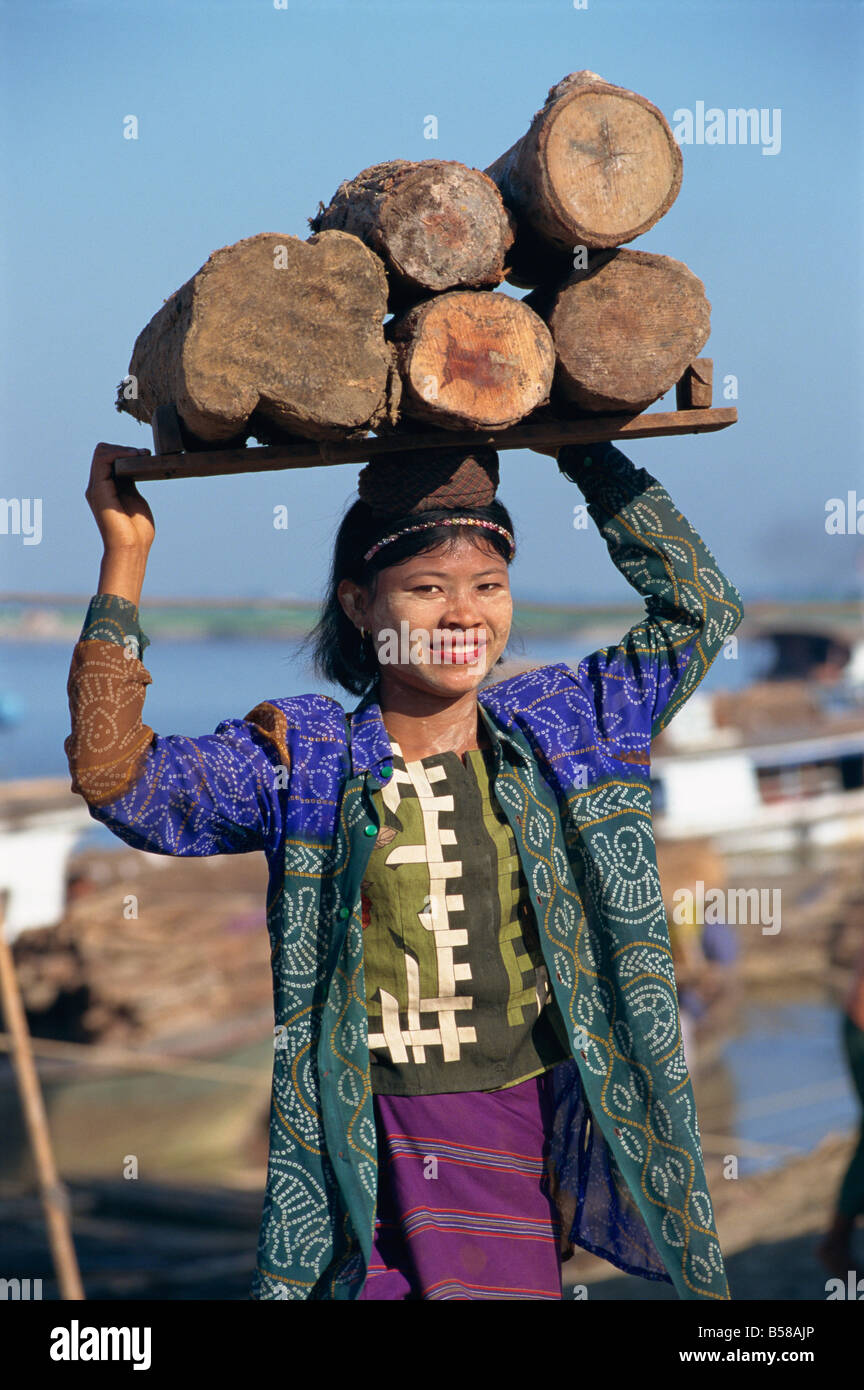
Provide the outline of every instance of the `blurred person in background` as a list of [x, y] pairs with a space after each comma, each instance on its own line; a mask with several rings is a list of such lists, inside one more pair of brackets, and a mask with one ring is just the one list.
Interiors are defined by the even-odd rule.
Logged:
[[816, 1251], [828, 1271], [836, 1277], [845, 1277], [854, 1264], [851, 1240], [857, 1217], [864, 1214], [864, 941], [862, 941], [855, 965], [853, 979], [845, 1000], [842, 1021], [842, 1040], [847, 1062], [862, 1108], [862, 1118], [857, 1144], [839, 1188], [832, 1224]]

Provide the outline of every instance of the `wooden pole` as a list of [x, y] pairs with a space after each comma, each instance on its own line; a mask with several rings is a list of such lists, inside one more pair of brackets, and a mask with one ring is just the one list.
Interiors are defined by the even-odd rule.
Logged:
[[497, 450], [528, 448], [538, 445], [583, 444], [723, 430], [737, 421], [737, 408], [731, 407], [663, 412], [647, 412], [640, 415], [596, 415], [582, 420], [539, 419], [493, 433], [481, 429], [432, 431], [413, 434], [404, 433], [354, 440], [213, 450], [187, 451], [118, 458], [114, 464], [114, 478], [148, 482], [161, 479], [215, 476], [364, 462], [388, 453], [427, 448], [491, 447]]
[[12, 1040], [11, 1054], [27, 1132], [37, 1171], [40, 1193], [61, 1300], [85, 1300], [69, 1221], [67, 1192], [59, 1179], [55, 1163], [41, 1089], [34, 1061], [27, 1021], [18, 983], [12, 953], [5, 934], [6, 893], [0, 893], [0, 996], [3, 1014]]

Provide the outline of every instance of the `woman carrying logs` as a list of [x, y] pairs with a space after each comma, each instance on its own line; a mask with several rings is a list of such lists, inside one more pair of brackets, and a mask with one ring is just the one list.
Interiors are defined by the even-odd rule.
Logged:
[[98, 445], [87, 495], [106, 545], [99, 585], [73, 656], [68, 686], [73, 729], [65, 744], [74, 784], [96, 819], [140, 850], [185, 857], [264, 850], [269, 864], [268, 914], [276, 1022], [267, 1180], [252, 1297], [261, 1300], [562, 1299], [561, 1260], [578, 1245], [631, 1273], [671, 1283], [684, 1300], [730, 1298], [703, 1165], [693, 1093], [682, 1046], [673, 965], [652, 836], [649, 744], [685, 701], [741, 618], [740, 596], [659, 483], [610, 444], [562, 448], [556, 455], [563, 480], [581, 490], [615, 564], [646, 601], [646, 617], [620, 640], [572, 667], [561, 662], [494, 680], [510, 631], [513, 524], [497, 493], [498, 457], [489, 450], [425, 452], [367, 465], [336, 537], [329, 591], [313, 638], [318, 672], [361, 700], [351, 712], [319, 693], [272, 698], [200, 738], [156, 735], [140, 718], [147, 683], [137, 605], [154, 528], [149, 507], [132, 483], [114, 483], [112, 459], [135, 450]]

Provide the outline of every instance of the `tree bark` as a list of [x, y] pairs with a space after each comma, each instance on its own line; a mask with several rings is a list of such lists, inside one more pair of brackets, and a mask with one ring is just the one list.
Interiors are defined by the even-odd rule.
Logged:
[[379, 259], [355, 237], [329, 230], [304, 242], [289, 236], [262, 233], [213, 252], [204, 266], [166, 301], [135, 342], [127, 382], [118, 388], [117, 408], [149, 423], [157, 407], [174, 401], [186, 435], [201, 442], [222, 443], [252, 434], [266, 444], [290, 438], [338, 439], [395, 417], [398, 383], [383, 328], [387, 296], [386, 275]]
[[[500, 190], [506, 206], [544, 242], [572, 254], [573, 247], [607, 248], [631, 241], [654, 225], [673, 203], [680, 188], [683, 167], [681, 151], [663, 114], [647, 99], [630, 90], [606, 82], [595, 73], [585, 70], [570, 74], [549, 91], [545, 104], [535, 115], [528, 132], [486, 170]], [[534, 284], [541, 284], [543, 267], [541, 258]]]
[[593, 253], [587, 270], [575, 272], [554, 290], [536, 290], [524, 301], [547, 321], [555, 344], [557, 359], [554, 396], [590, 412], [640, 411], [664, 394], [682, 375], [707, 341], [710, 330], [710, 306], [701, 281], [680, 261], [646, 252], [615, 249]]
[[329, 205], [308, 221], [312, 230], [338, 229], [359, 237], [384, 260], [391, 284], [391, 307], [408, 304], [423, 296], [456, 288], [492, 288], [503, 281], [505, 256], [513, 240], [514, 225], [492, 180], [480, 171], [454, 161], [427, 160], [418, 162], [396, 160], [374, 165], [340, 186]]
[[555, 367], [554, 347], [547, 325], [522, 301], [494, 292], [453, 291], [419, 303], [388, 327], [402, 381], [402, 416], [448, 428], [503, 428], [514, 424], [548, 400]]

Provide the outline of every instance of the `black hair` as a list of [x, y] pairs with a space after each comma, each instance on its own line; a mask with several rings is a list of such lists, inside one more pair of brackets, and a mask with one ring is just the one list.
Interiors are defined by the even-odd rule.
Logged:
[[338, 529], [325, 599], [318, 622], [300, 646], [312, 648], [315, 674], [355, 695], [364, 695], [377, 681], [381, 670], [370, 637], [363, 638], [343, 609], [336, 592], [345, 578], [367, 587], [374, 598], [377, 575], [384, 569], [445, 543], [454, 544], [461, 535], [488, 542], [510, 564], [510, 542], [498, 532], [491, 529], [442, 525], [407, 534], [381, 548], [366, 562], [363, 554], [381, 538], [417, 521], [443, 521], [456, 515], [494, 522], [514, 534], [512, 519], [506, 507], [496, 498], [486, 506], [430, 509], [418, 514], [383, 517], [360, 498], [347, 509]]

